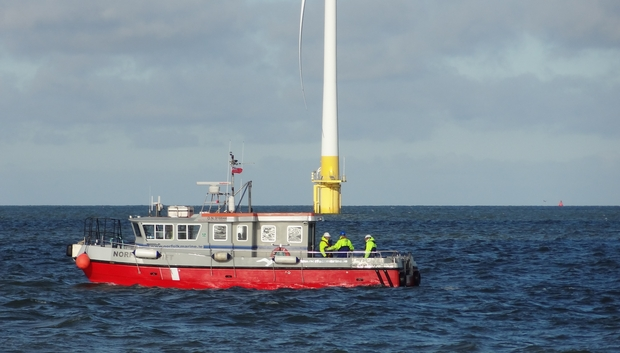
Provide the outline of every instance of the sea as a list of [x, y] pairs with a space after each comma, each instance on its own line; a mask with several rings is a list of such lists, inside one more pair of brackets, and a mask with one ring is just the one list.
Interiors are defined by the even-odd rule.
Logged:
[[[84, 218], [95, 216], [127, 219], [129, 215], [147, 215], [147, 206], [0, 206], [0, 352], [427, 352], [620, 352], [620, 207], [534, 206], [467, 206], [344, 206], [341, 215], [323, 215], [316, 232], [347, 233], [355, 246], [361, 249], [364, 235], [373, 234], [380, 250], [396, 250], [412, 253], [421, 271], [421, 286], [405, 288], [347, 288], [256, 290], [236, 288], [224, 290], [185, 290], [91, 284], [66, 253], [66, 246], [83, 238]], [[254, 212], [311, 211], [307, 206], [255, 206]], [[127, 223], [124, 234], [132, 234]]]

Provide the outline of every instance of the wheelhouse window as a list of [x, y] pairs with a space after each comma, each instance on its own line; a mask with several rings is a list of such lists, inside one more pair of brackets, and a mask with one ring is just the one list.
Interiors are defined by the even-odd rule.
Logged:
[[200, 225], [185, 225], [181, 224], [177, 226], [177, 239], [182, 240], [193, 240], [197, 239], [197, 237], [200, 231]]
[[201, 226], [199, 225], [188, 225], [188, 240], [194, 240], [198, 238], [198, 234], [200, 233]]
[[140, 228], [138, 224], [133, 222], [131, 223], [134, 234], [137, 237], [142, 237], [142, 233], [140, 232]]
[[293, 243], [301, 243], [302, 241], [302, 227], [300, 226], [288, 226], [287, 229], [287, 238], [288, 242]]
[[172, 225], [168, 224], [156, 224], [155, 227], [155, 239], [164, 239], [169, 240], [173, 239], [173, 229]]
[[238, 225], [237, 228], [237, 240], [240, 241], [247, 241], [248, 239], [248, 226], [246, 225]]
[[171, 224], [145, 224], [142, 226], [146, 238], [149, 239], [172, 240], [174, 238], [173, 227]]
[[261, 241], [263, 242], [267, 242], [272, 243], [276, 241], [276, 227], [272, 225], [266, 225], [261, 227]]
[[215, 241], [226, 241], [227, 239], [227, 233], [228, 226], [224, 224], [214, 224], [212, 229], [213, 239]]
[[154, 239], [154, 227], [156, 227], [152, 224], [144, 224], [143, 227], [144, 233], [146, 238], [149, 239]]

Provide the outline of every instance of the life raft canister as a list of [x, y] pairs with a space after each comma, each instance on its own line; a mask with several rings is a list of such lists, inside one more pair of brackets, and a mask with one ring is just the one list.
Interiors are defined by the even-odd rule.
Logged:
[[272, 258], [276, 256], [276, 255], [281, 256], [290, 256], [290, 254], [288, 250], [286, 248], [282, 247], [277, 247], [271, 252], [271, 256]]

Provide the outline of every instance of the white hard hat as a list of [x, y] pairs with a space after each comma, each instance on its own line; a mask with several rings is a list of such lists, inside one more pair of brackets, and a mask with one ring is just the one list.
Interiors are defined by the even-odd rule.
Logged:
[[370, 238], [373, 237], [369, 234], [368, 234], [364, 237], [366, 238]]
[[322, 235], [325, 237], [331, 237], [329, 233], [327, 232], [326, 232]]

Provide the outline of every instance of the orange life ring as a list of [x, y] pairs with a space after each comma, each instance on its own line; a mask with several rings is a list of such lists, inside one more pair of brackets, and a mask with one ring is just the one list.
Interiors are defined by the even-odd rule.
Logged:
[[277, 255], [281, 255], [290, 256], [290, 254], [288, 250], [286, 248], [282, 247], [277, 247], [272, 251], [271, 256], [272, 258], [276, 256]]

